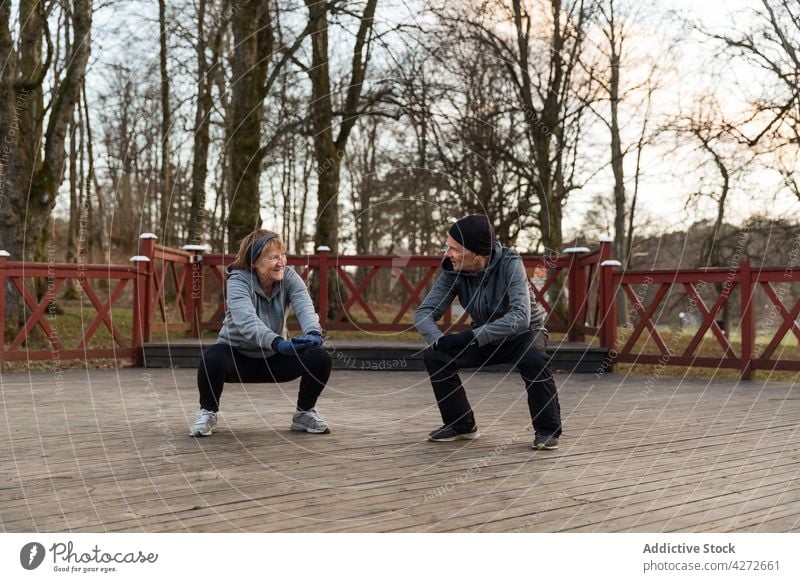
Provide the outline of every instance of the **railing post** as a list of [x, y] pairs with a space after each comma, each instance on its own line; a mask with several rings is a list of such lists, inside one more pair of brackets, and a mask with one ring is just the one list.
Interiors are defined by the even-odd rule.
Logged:
[[128, 260], [134, 263], [136, 270], [136, 276], [134, 286], [132, 321], [133, 329], [132, 346], [135, 351], [135, 366], [140, 367], [144, 364], [143, 351], [143, 344], [149, 340], [149, 330], [148, 311], [150, 281], [149, 280], [149, 266], [151, 262], [149, 257], [142, 255], [135, 255]]
[[741, 313], [742, 320], [741, 327], [741, 351], [740, 374], [741, 380], [752, 380], [754, 349], [755, 351], [755, 336], [756, 332], [754, 302], [754, 292], [755, 286], [752, 279], [752, 271], [748, 260], [742, 260], [740, 268], [740, 279]]
[[319, 294], [318, 303], [320, 323], [323, 329], [327, 329], [328, 323], [328, 267], [330, 247], [323, 245], [316, 248], [319, 258]]
[[568, 340], [574, 342], [584, 341], [584, 334], [578, 329], [586, 323], [582, 315], [586, 312], [587, 291], [586, 286], [585, 270], [577, 265], [582, 255], [589, 252], [588, 247], [568, 247], [561, 252], [570, 256], [570, 262], [568, 270]]
[[[621, 263], [613, 258], [613, 237], [609, 235], [602, 235], [597, 239], [600, 245], [599, 254], [599, 263], [601, 264], [606, 261], [615, 261], [609, 266], [618, 267], [622, 267]], [[616, 335], [619, 313], [625, 312], [626, 308], [625, 298], [623, 293], [617, 294], [613, 287], [613, 280], [612, 283], [612, 293], [614, 296], [615, 304], [613, 313], [614, 317], [614, 341], [616, 344]], [[600, 281], [600, 270], [598, 267], [598, 281]]]
[[608, 259], [599, 263], [600, 301], [601, 310], [600, 331], [600, 345], [608, 350], [609, 371], [613, 371], [614, 358], [616, 357], [617, 324], [616, 303], [614, 284], [614, 268], [622, 266], [618, 260]]
[[137, 350], [136, 365], [139, 366], [143, 364], [143, 344], [149, 342], [151, 338], [151, 333], [153, 306], [153, 259], [155, 255], [155, 248], [158, 237], [152, 233], [142, 233], [140, 237], [140, 255], [131, 258], [130, 261], [135, 263], [137, 271], [134, 293], [133, 334], [134, 339], [133, 346]]
[[5, 273], [7, 260], [10, 255], [6, 250], [0, 250], [0, 372], [2, 372], [5, 358], [5, 312], [6, 290], [6, 278]]
[[612, 242], [613, 244], [613, 238], [607, 235], [603, 235], [599, 237], [600, 251], [600, 262], [612, 259], [613, 253]]
[[203, 254], [210, 249], [205, 245], [183, 245], [182, 250], [192, 253], [188, 267], [190, 271], [189, 285], [184, 285], [184, 303], [186, 311], [184, 319], [190, 323], [190, 328], [187, 332], [187, 337], [200, 338], [202, 331], [202, 324], [204, 300]]

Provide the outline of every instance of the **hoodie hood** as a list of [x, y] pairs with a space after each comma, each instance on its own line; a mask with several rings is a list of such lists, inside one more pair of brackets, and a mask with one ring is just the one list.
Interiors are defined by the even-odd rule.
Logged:
[[266, 299], [269, 299], [276, 294], [277, 290], [280, 286], [281, 281], [277, 281], [273, 286], [272, 291], [269, 297], [265, 294], [255, 271], [243, 269], [234, 269], [232, 265], [225, 267], [226, 279], [229, 280], [233, 278], [246, 284], [258, 294]]

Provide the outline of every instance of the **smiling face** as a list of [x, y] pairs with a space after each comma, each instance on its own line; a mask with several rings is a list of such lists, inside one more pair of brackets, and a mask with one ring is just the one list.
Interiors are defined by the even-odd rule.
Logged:
[[275, 282], [283, 279], [285, 274], [286, 260], [285, 250], [281, 242], [273, 239], [266, 244], [253, 266], [256, 273], [262, 286], [269, 287]]
[[444, 257], [450, 259], [452, 266], [455, 271], [473, 272], [481, 270], [485, 268], [487, 263], [487, 258], [479, 255], [467, 249], [455, 240], [452, 236], [448, 235], [445, 248]]

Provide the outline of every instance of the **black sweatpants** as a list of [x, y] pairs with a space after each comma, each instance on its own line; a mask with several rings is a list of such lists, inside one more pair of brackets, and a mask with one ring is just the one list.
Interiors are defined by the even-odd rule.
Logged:
[[299, 356], [278, 354], [262, 358], [252, 358], [244, 355], [231, 346], [224, 344], [214, 344], [204, 351], [198, 370], [198, 384], [201, 408], [212, 411], [218, 411], [224, 382], [261, 383], [279, 383], [301, 378], [297, 406], [301, 410], [308, 410], [314, 407], [318, 398], [328, 381], [331, 369], [331, 357], [321, 346], [307, 350]]
[[504, 339], [501, 343], [481, 347], [471, 346], [455, 357], [429, 348], [424, 352], [424, 360], [444, 423], [462, 430], [468, 430], [475, 426], [474, 416], [458, 373], [460, 368], [477, 368], [487, 365], [513, 362], [525, 383], [529, 410], [535, 433], [559, 436], [562, 432], [559, 401], [555, 384], [546, 355], [546, 337], [544, 332], [530, 331]]

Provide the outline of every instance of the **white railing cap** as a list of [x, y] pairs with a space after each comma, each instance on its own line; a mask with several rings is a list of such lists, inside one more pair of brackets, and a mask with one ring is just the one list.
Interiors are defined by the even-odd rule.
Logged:
[[200, 245], [192, 244], [182, 245], [181, 249], [185, 251], [191, 251], [206, 252], [211, 249], [210, 245], [206, 244]]
[[9, 257], [11, 256], [10, 253], [5, 250], [0, 250], [0, 257]]
[[597, 240], [601, 243], [610, 243], [614, 240], [612, 236], [608, 235], [601, 235]]
[[130, 262], [150, 262], [150, 258], [146, 256], [139, 255], [135, 256], [134, 256], [129, 259]]
[[570, 247], [563, 249], [562, 253], [567, 254], [586, 253], [590, 252], [590, 249], [586, 247]]
[[142, 239], [158, 239], [158, 236], [153, 233], [142, 233], [139, 238]]
[[621, 267], [622, 263], [619, 261], [615, 259], [609, 259], [601, 262], [600, 265], [602, 267], [610, 266], [613, 267]]
[[329, 246], [325, 245], [321, 245], [316, 248], [316, 250], [319, 252], [328, 252], [332, 249]]

